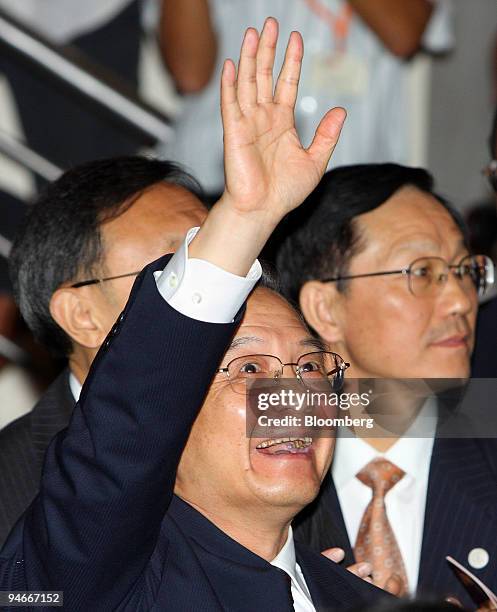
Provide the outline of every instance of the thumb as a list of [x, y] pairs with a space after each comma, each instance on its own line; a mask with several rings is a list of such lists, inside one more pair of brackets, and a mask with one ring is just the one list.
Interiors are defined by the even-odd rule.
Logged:
[[323, 555], [334, 562], [337, 563], [341, 562], [344, 559], [345, 555], [344, 550], [340, 548], [336, 547], [332, 548], [331, 548], [324, 550], [321, 554]]
[[403, 589], [404, 585], [400, 576], [396, 574], [392, 574], [388, 579], [383, 587], [385, 591], [395, 596], [399, 597], [403, 595]]
[[340, 107], [337, 107], [327, 112], [320, 122], [316, 131], [312, 142], [307, 151], [310, 156], [323, 173], [325, 172], [327, 165], [337, 143], [346, 117], [346, 110]]

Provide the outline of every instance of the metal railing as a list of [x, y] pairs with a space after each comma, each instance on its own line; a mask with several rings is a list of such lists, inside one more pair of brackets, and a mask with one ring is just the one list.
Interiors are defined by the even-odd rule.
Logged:
[[57, 48], [10, 17], [0, 10], [0, 45], [26, 60], [32, 65], [45, 70], [58, 80], [72, 88], [83, 96], [107, 111], [146, 138], [148, 144], [169, 141], [173, 135], [169, 119], [141, 100], [133, 93], [109, 83], [101, 75], [97, 75], [65, 52]]

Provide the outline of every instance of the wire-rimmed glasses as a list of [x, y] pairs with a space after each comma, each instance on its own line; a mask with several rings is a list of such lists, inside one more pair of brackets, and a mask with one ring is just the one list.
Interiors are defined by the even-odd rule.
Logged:
[[264, 354], [244, 355], [231, 360], [226, 366], [218, 369], [217, 373], [225, 373], [234, 392], [244, 394], [246, 390], [247, 381], [266, 378], [276, 380], [283, 377], [284, 366], [291, 366], [297, 378], [306, 386], [320, 380], [329, 382], [333, 390], [338, 390], [342, 387], [345, 370], [350, 366], [338, 354], [328, 351], [315, 351], [301, 355], [296, 362], [283, 363], [277, 356]]
[[423, 296], [437, 294], [447, 281], [450, 271], [458, 278], [465, 290], [470, 291], [476, 290], [481, 297], [494, 282], [494, 265], [491, 259], [485, 255], [467, 255], [461, 259], [458, 264], [450, 264], [441, 257], [424, 257], [416, 259], [408, 266], [401, 269], [360, 274], [339, 276], [321, 279], [322, 282], [333, 282], [341, 280], [399, 274], [406, 276], [409, 290], [415, 296]]

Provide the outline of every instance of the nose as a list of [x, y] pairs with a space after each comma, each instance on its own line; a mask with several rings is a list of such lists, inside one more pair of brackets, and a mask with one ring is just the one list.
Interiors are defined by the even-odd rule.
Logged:
[[458, 278], [452, 270], [448, 275], [443, 287], [441, 294], [441, 303], [442, 303], [447, 315], [457, 315], [464, 316], [476, 310], [477, 302], [477, 293], [476, 288], [465, 285], [464, 281]]

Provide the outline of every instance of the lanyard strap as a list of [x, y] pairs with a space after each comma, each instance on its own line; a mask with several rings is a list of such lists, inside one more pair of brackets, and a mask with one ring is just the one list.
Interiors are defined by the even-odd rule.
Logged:
[[316, 14], [319, 18], [327, 23], [330, 29], [335, 45], [337, 51], [341, 52], [345, 51], [353, 10], [349, 2], [345, 1], [338, 15], [335, 15], [331, 9], [319, 0], [305, 0], [310, 10]]

